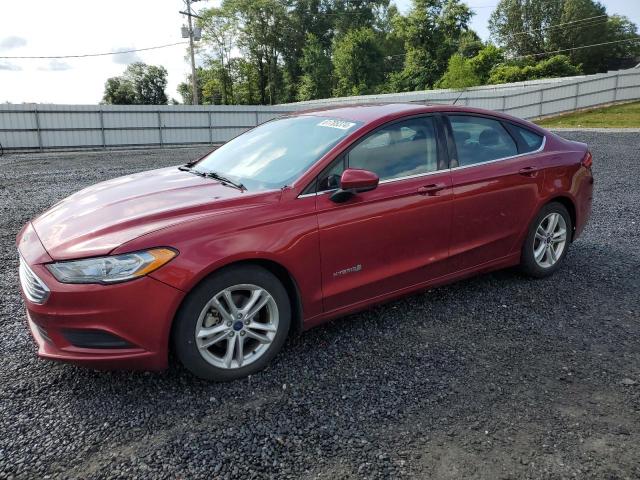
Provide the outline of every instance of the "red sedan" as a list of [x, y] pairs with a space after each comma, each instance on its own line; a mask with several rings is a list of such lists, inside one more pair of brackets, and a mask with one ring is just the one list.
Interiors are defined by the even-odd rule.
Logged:
[[232, 380], [260, 371], [278, 353], [289, 334], [390, 299], [483, 272], [518, 265], [530, 276], [547, 277], [559, 268], [572, 241], [580, 235], [590, 216], [593, 189], [592, 158], [585, 144], [565, 140], [529, 122], [498, 113], [462, 107], [388, 104], [346, 107], [298, 113], [258, 126], [191, 164], [135, 174], [103, 182], [72, 195], [26, 225], [19, 234], [20, 276], [30, 326], [41, 357], [78, 363], [97, 368], [166, 369], [170, 348], [194, 375], [213, 380]]

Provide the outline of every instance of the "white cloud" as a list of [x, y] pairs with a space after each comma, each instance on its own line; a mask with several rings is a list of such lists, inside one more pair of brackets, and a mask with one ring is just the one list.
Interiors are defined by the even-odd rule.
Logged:
[[[111, 0], [107, 2], [87, 2], [83, 0], [29, 0], [29, 10], [39, 13], [18, 24], [15, 19], [24, 17], [24, 2], [0, 1], [0, 42], [4, 42], [9, 34], [25, 41], [10, 41], [8, 45], [13, 45], [11, 55], [36, 56], [78, 55], [114, 51], [114, 47], [142, 48], [182, 41], [180, 29], [185, 20], [178, 10], [184, 9], [183, 0]], [[151, 64], [164, 66], [168, 71], [167, 97], [181, 98], [176, 90], [178, 84], [184, 80], [190, 68], [186, 60], [186, 49], [184, 45], [140, 52], [129, 58], [127, 54], [111, 56], [59, 59], [71, 68], [48, 64], [48, 60], [10, 59], [0, 60], [0, 86], [1, 99], [14, 103], [32, 102], [68, 104], [98, 104], [102, 99], [106, 79], [123, 74], [125, 64], [138, 60]], [[197, 2], [199, 9], [216, 5], [218, 0]]]
[[1, 61], [0, 59], [0, 70], [9, 71], [19, 71], [23, 69], [20, 66], [6, 61]]
[[68, 70], [72, 68], [67, 62], [61, 61], [57, 59], [52, 59], [47, 65], [38, 67], [38, 70], [43, 71], [64, 71]]
[[8, 50], [25, 46], [28, 44], [25, 38], [17, 36], [9, 36], [0, 40], [0, 50]]
[[141, 62], [143, 61], [141, 57], [135, 52], [129, 52], [135, 48], [133, 47], [126, 47], [122, 48], [116, 48], [112, 51], [119, 52], [128, 52], [111, 56], [114, 63], [122, 65], [128, 65], [132, 63]]

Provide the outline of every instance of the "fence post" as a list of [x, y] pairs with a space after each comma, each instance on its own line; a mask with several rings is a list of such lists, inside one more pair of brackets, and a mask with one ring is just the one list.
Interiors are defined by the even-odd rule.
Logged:
[[258, 126], [259, 118], [259, 112], [257, 111], [253, 112], [255, 113], [255, 126]]
[[541, 89], [540, 92], [539, 108], [539, 112], [538, 117], [541, 117], [543, 113], [544, 94], [545, 89]]
[[618, 97], [618, 93], [619, 77], [619, 71], [617, 71], [615, 76], [614, 93], [613, 101], [616, 102]]
[[161, 149], [163, 146], [163, 137], [162, 128], [161, 113], [159, 110], [155, 113], [157, 113], [158, 124], [159, 136], [159, 142]]
[[208, 112], [209, 136], [209, 143], [212, 144], [213, 144], [213, 132], [212, 117], [212, 113], [210, 109]]
[[506, 111], [506, 95], [504, 95], [500, 98], [502, 98], [502, 103], [501, 110], [502, 112]]
[[580, 93], [580, 82], [577, 82], [576, 84], [575, 97], [574, 106], [574, 110], [576, 110], [578, 109], [578, 105]]
[[36, 124], [38, 143], [39, 150], [41, 151], [43, 150], [43, 146], [42, 137], [40, 126], [39, 115], [37, 104], [34, 104], [35, 124]]
[[99, 108], [99, 118], [100, 122], [101, 136], [103, 149], [107, 150], [106, 149], [106, 142], [104, 126], [103, 109], [101, 105]]

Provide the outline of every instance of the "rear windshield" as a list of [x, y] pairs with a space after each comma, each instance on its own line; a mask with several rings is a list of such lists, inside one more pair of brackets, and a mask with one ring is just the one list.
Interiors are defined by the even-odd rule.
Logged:
[[336, 144], [361, 125], [361, 123], [326, 117], [314, 116], [298, 116], [274, 120], [259, 126], [235, 138], [211, 153], [196, 164], [193, 169], [208, 172], [215, 172], [245, 185], [248, 190], [260, 190], [278, 188], [292, 183], [296, 180]]

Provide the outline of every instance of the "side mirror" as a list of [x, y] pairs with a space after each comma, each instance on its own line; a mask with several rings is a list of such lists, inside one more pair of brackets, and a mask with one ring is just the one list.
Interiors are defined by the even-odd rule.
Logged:
[[332, 201], [339, 203], [346, 201], [354, 195], [358, 193], [366, 192], [377, 188], [379, 181], [378, 175], [371, 171], [360, 169], [348, 169], [343, 172], [340, 181], [340, 188], [330, 196]]

